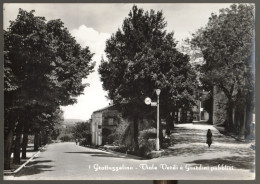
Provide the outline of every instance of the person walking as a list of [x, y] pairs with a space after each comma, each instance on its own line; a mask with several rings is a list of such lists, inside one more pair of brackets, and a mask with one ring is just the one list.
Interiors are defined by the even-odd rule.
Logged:
[[212, 133], [210, 129], [208, 129], [207, 134], [207, 142], [209, 149], [212, 143]]

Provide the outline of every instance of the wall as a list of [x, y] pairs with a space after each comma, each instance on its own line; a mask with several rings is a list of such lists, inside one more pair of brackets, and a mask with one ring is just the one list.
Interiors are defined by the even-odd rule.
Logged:
[[91, 123], [91, 127], [92, 143], [94, 145], [101, 145], [102, 143], [102, 112], [95, 112], [94, 114], [93, 112], [91, 119], [92, 119]]

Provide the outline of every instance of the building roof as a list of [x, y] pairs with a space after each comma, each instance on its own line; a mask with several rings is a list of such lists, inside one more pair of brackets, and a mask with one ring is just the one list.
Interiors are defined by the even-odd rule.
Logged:
[[109, 109], [114, 106], [116, 106], [114, 104], [112, 105], [110, 105], [101, 109], [94, 111], [93, 113], [99, 112]]

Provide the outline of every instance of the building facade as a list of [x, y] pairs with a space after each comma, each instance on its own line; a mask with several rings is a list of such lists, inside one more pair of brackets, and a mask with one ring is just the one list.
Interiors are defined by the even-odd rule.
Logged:
[[107, 143], [107, 137], [111, 134], [118, 124], [119, 123], [118, 116], [119, 112], [116, 110], [114, 105], [110, 105], [110, 106], [103, 108], [93, 112], [91, 118], [91, 131], [92, 145], [102, 145]]

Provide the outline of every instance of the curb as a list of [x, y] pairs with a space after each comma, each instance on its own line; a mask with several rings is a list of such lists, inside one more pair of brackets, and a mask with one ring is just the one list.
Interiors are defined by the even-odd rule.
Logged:
[[[109, 153], [113, 153], [118, 155], [123, 156], [130, 158], [141, 160], [148, 160], [145, 158], [134, 155], [128, 154], [123, 153], [110, 150], [106, 149], [99, 148], [95, 148], [88, 146], [87, 147], [87, 148], [96, 149]], [[81, 146], [84, 147], [86, 146]]]
[[12, 175], [16, 174], [20, 171], [23, 169], [21, 168], [23, 168], [32, 160], [48, 145], [44, 145], [46, 146], [40, 148], [40, 150], [36, 152], [36, 153], [32, 155], [30, 159], [27, 160], [27, 161], [14, 171], [10, 171], [8, 170], [9, 171], [4, 171], [4, 175], [6, 176], [7, 175]]
[[105, 150], [105, 152], [113, 153], [118, 155], [123, 156], [130, 158], [141, 160], [147, 160], [145, 158], [134, 155], [128, 154], [123, 153], [110, 150]]

